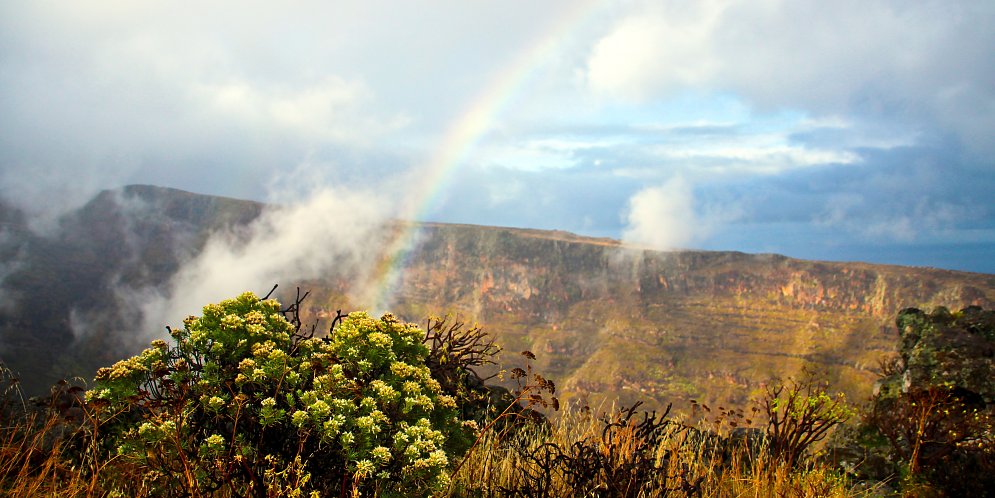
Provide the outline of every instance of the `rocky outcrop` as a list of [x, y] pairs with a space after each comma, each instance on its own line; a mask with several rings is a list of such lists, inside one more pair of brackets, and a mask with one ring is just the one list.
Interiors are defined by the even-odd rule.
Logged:
[[911, 304], [923, 306], [948, 304], [990, 306], [995, 277], [932, 269], [849, 263], [809, 262], [776, 255], [755, 255], [733, 252], [682, 251], [678, 252], [638, 251], [599, 239], [543, 237], [541, 232], [499, 228], [436, 224], [425, 227], [425, 241], [414, 253], [399, 292], [403, 296], [435, 289], [439, 302], [471, 304], [484, 313], [524, 312], [533, 317], [561, 318], [575, 302], [591, 299], [609, 299], [623, 296], [647, 303], [696, 295], [760, 300], [791, 308], [862, 314], [891, 320], [899, 310]]
[[986, 406], [995, 403], [995, 311], [972, 306], [953, 313], [944, 307], [938, 307], [928, 314], [916, 308], [911, 308], [901, 311], [896, 321], [901, 339], [900, 343], [901, 369], [882, 379], [876, 385], [876, 393], [882, 396], [921, 391], [937, 387], [956, 390], [959, 396]]
[[856, 448], [888, 464], [876, 473], [864, 468], [865, 477], [878, 480], [888, 477], [885, 473], [902, 477], [903, 486], [917, 488], [916, 495], [957, 496], [989, 496], [995, 485], [995, 444], [992, 439], [995, 421], [995, 313], [972, 306], [953, 312], [944, 307], [937, 307], [929, 314], [915, 308], [903, 310], [896, 320], [901, 338], [899, 356], [885, 366], [885, 375], [875, 386], [875, 396], [868, 406], [857, 434]]

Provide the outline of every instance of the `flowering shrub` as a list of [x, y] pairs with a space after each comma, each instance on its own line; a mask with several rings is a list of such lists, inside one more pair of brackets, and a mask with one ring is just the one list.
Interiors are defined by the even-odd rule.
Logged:
[[447, 484], [449, 461], [461, 455], [472, 436], [470, 425], [459, 418], [455, 398], [445, 394], [425, 363], [430, 351], [423, 343], [424, 332], [415, 325], [400, 322], [389, 314], [377, 320], [364, 313], [348, 314], [324, 340], [300, 333], [276, 300], [262, 300], [250, 292], [203, 308], [203, 316], [186, 318], [183, 329], [170, 330], [175, 344], [158, 341], [139, 355], [98, 371], [95, 388], [86, 395], [99, 410], [104, 439], [119, 458], [152, 469], [142, 486], [152, 494], [198, 495], [223, 490], [235, 495], [328, 496], [362, 493], [378, 496], [425, 496]]

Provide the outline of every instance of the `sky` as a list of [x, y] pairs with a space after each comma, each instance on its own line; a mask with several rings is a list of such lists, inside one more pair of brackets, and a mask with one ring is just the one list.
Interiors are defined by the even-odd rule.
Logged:
[[995, 273], [995, 4], [990, 1], [776, 0], [614, 1], [566, 0], [201, 2], [0, 0], [0, 195], [31, 212], [40, 228], [102, 189], [137, 183], [281, 203], [339, 192], [347, 213], [363, 203], [405, 219], [564, 230], [656, 249], [700, 249], [774, 253], [808, 259], [878, 262]]

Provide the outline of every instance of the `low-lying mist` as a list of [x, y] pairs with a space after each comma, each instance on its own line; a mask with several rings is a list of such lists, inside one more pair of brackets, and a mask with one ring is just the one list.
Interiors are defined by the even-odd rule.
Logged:
[[359, 282], [364, 281], [380, 253], [391, 211], [369, 194], [329, 189], [323, 189], [294, 204], [266, 206], [259, 217], [247, 226], [223, 230], [211, 234], [202, 250], [184, 263], [165, 285], [140, 288], [121, 287], [116, 291], [120, 301], [141, 312], [143, 334], [155, 334], [166, 325], [175, 325], [186, 316], [199, 313], [201, 307], [247, 290], [264, 293], [270, 285], [320, 278], [347, 278]]
[[[53, 380], [66, 375], [88, 375], [97, 367], [134, 352], [166, 334], [166, 326], [180, 326], [187, 315], [199, 314], [202, 306], [248, 291], [264, 294], [277, 283], [286, 291], [296, 283], [319, 279], [349, 282], [349, 290], [362, 294], [390, 236], [394, 205], [387, 194], [335, 187], [316, 188], [302, 195], [273, 195], [279, 202], [267, 204], [204, 196], [155, 187], [134, 186], [103, 192], [79, 209], [63, 214], [56, 223], [41, 230], [34, 228], [29, 211], [5, 206], [5, 219], [15, 220], [0, 225], [0, 357], [25, 377]], [[28, 386], [38, 392], [46, 386]]]

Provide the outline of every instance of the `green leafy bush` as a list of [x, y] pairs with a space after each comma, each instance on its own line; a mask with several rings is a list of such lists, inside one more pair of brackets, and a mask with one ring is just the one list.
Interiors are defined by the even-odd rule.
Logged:
[[798, 464], [809, 449], [815, 444], [827, 437], [832, 429], [848, 420], [855, 412], [847, 403], [843, 392], [833, 395], [828, 392], [828, 381], [817, 380], [815, 373], [805, 371], [801, 380], [773, 381], [767, 386], [763, 400], [763, 409], [768, 419], [766, 434], [771, 454], [792, 467]]
[[98, 371], [96, 387], [87, 393], [90, 402], [98, 408], [105, 445], [122, 460], [149, 469], [140, 492], [162, 495], [211, 493], [221, 490], [236, 495], [266, 496], [278, 489], [281, 496], [335, 496], [358, 493], [380, 496], [425, 496], [447, 485], [449, 462], [462, 454], [473, 435], [473, 425], [459, 418], [455, 399], [444, 392], [425, 364], [430, 352], [423, 340], [425, 332], [388, 314], [377, 320], [361, 312], [342, 318], [327, 339], [312, 338], [288, 320], [278, 302], [247, 293], [203, 308], [203, 316], [186, 318], [183, 328], [170, 331], [176, 344], [156, 341], [145, 352]]

